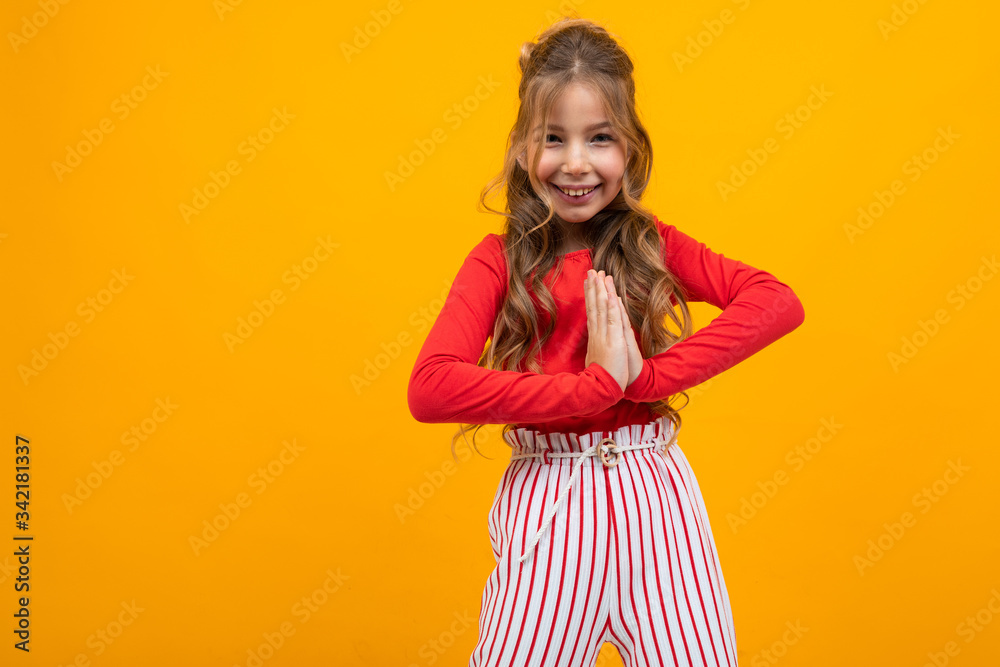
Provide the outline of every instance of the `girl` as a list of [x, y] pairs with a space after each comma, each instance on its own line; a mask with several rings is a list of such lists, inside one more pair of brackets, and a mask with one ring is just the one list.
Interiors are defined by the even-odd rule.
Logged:
[[[470, 666], [592, 666], [606, 640], [617, 646], [627, 665], [736, 666], [737, 662], [732, 610], [698, 480], [676, 441], [681, 419], [669, 399], [738, 363], [802, 324], [805, 312], [792, 290], [771, 274], [715, 252], [647, 211], [639, 202], [651, 175], [651, 141], [636, 112], [632, 60], [605, 29], [585, 19], [562, 19], [521, 49], [520, 109], [509, 137], [503, 172], [482, 191], [479, 203], [507, 218], [503, 234], [488, 234], [469, 253], [417, 358], [407, 389], [412, 415], [421, 422], [462, 422], [457, 438], [475, 425], [504, 424], [503, 436], [512, 449], [512, 459], [498, 485], [487, 521], [496, 564], [482, 594], [478, 641]], [[688, 301], [705, 301], [723, 310], [716, 319], [692, 335]], [[486, 206], [487, 193], [505, 184], [506, 212]], [[667, 316], [680, 329], [676, 336], [662, 325]]]

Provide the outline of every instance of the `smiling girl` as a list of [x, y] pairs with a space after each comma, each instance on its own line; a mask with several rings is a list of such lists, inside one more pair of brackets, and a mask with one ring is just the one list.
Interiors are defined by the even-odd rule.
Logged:
[[[735, 632], [728, 594], [705, 505], [695, 474], [676, 441], [682, 420], [669, 400], [740, 362], [802, 324], [805, 311], [792, 289], [769, 273], [716, 252], [648, 212], [640, 201], [651, 175], [651, 141], [636, 112], [632, 60], [605, 29], [585, 19], [562, 19], [521, 50], [520, 108], [509, 137], [503, 170], [480, 196], [502, 187], [506, 196], [505, 217], [503, 234], [487, 234], [469, 253], [417, 358], [408, 385], [409, 409], [418, 421], [461, 423], [457, 437], [485, 424], [502, 424], [513, 455], [497, 486], [487, 521], [496, 564], [483, 590], [478, 640], [469, 665], [593, 666], [605, 641], [616, 646], [628, 665], [737, 666]], [[693, 333], [687, 302], [705, 301], [723, 310], [710, 324]], [[668, 318], [680, 331], [676, 335], [663, 325]]]

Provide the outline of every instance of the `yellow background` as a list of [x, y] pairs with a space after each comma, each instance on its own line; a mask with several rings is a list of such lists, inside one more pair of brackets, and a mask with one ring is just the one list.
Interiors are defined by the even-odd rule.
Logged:
[[[485, 518], [508, 451], [492, 427], [481, 447], [493, 460], [465, 456], [449, 469], [452, 424], [418, 424], [406, 408], [406, 385], [416, 354], [463, 258], [502, 219], [475, 210], [479, 190], [496, 171], [516, 108], [518, 47], [557, 17], [558, 2], [468, 3], [417, 2], [153, 3], [12, 0], [2, 8], [3, 170], [0, 260], [5, 320], [0, 362], [1, 450], [0, 663], [7, 665], [250, 665], [268, 635], [291, 629], [263, 665], [462, 665], [475, 645], [481, 591], [493, 564]], [[704, 491], [734, 610], [741, 665], [923, 665], [932, 658], [963, 667], [994, 665], [1000, 650], [1000, 599], [996, 427], [999, 280], [983, 265], [998, 249], [997, 6], [984, 0], [826, 3], [753, 0], [643, 4], [582, 0], [574, 8], [617, 33], [635, 61], [640, 111], [654, 141], [654, 177], [645, 202], [659, 216], [719, 252], [772, 272], [798, 293], [807, 314], [802, 328], [694, 391], [680, 439]], [[31, 652], [14, 650], [14, 440], [31, 439]], [[779, 148], [725, 199], [717, 185], [771, 137]], [[906, 188], [862, 234], [845, 230], [897, 180]], [[824, 418], [843, 426], [796, 470], [787, 454], [820, 434]], [[226, 338], [278, 289], [280, 300], [240, 344]], [[251, 502], [199, 550], [190, 543], [212, 521], [223, 527], [238, 498]], [[221, 186], [195, 216], [182, 214], [214, 176]], [[397, 512], [424, 483], [443, 479], [410, 515]], [[934, 159], [915, 181], [906, 166], [926, 151]], [[782, 470], [788, 478], [770, 497], [753, 496]], [[790, 137], [777, 124], [797, 109], [804, 120]], [[89, 475], [96, 487], [74, 505], [65, 501]], [[884, 532], [906, 512], [914, 518], [898, 539]], [[145, 440], [131, 451], [121, 435], [146, 426]], [[695, 324], [703, 327], [720, 311], [698, 303]], [[730, 522], [754, 498], [760, 507], [744, 525]], [[886, 549], [866, 567], [857, 564], [880, 538]], [[906, 340], [921, 343], [912, 357], [893, 365]], [[407, 177], [389, 186], [403, 159], [417, 163]], [[933, 141], [949, 127], [954, 141], [936, 155]], [[605, 645], [599, 665], [621, 664], [614, 647]], [[830, 95], [808, 110], [812, 85]], [[791, 644], [787, 622], [809, 629]], [[951, 460], [968, 469], [959, 477], [945, 474]], [[45, 367], [25, 375], [37, 350]], [[77, 167], [60, 170], [79, 146]], [[257, 469], [277, 471], [263, 487]]]

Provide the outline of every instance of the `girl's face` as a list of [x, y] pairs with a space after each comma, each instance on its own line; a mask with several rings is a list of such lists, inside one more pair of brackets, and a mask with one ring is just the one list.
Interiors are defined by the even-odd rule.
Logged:
[[[549, 124], [536, 173], [538, 180], [550, 191], [556, 214], [567, 223], [581, 223], [587, 221], [613, 201], [621, 190], [626, 161], [626, 147], [613, 128], [603, 109], [600, 99], [591, 88], [579, 83], [572, 83], [557, 98], [549, 116]], [[540, 124], [532, 128], [533, 133], [527, 160], [518, 156], [518, 164], [526, 170], [533, 160], [542, 129]]]

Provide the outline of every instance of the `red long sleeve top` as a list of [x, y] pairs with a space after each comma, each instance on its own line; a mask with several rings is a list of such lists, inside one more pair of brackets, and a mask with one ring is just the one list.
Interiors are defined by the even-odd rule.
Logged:
[[730, 368], [799, 326], [804, 320], [803, 306], [790, 287], [769, 273], [715, 252], [669, 224], [654, 220], [663, 240], [662, 253], [667, 268], [679, 282], [687, 300], [708, 302], [724, 311], [708, 324], [663, 352], [644, 359], [641, 374], [623, 391], [609, 372], [595, 362], [585, 367], [588, 335], [584, 290], [585, 274], [593, 265], [589, 248], [562, 255], [563, 267], [553, 281], [556, 266], [544, 279], [557, 305], [555, 330], [538, 354], [543, 373], [489, 369], [477, 366], [505, 297], [508, 279], [503, 235], [489, 234], [471, 250], [458, 272], [444, 304], [419, 353], [408, 383], [408, 406], [415, 420], [432, 423], [512, 424], [544, 433], [609, 431], [625, 425], [649, 423], [657, 417], [645, 403], [668, 398]]

